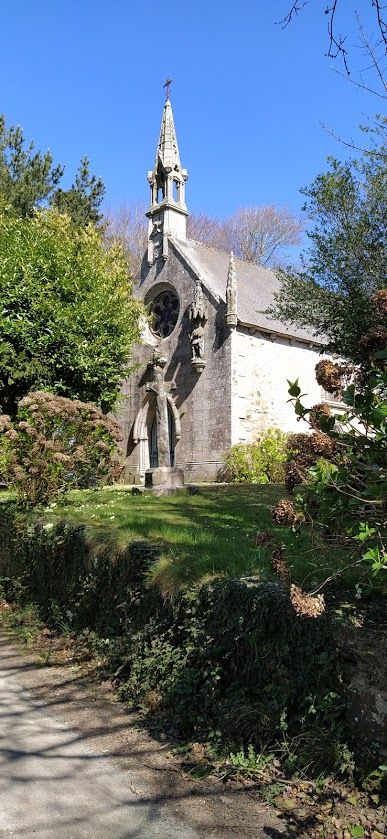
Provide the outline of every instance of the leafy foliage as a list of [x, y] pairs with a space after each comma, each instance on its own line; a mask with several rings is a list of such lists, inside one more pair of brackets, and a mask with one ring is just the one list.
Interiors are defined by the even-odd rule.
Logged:
[[238, 484], [244, 482], [262, 484], [273, 482], [281, 482], [284, 478], [284, 464], [287, 456], [286, 443], [287, 435], [278, 429], [268, 429], [256, 442], [245, 444], [234, 445], [226, 454], [224, 460], [227, 477]]
[[[316, 539], [331, 542], [333, 550], [343, 549], [342, 568], [350, 566], [359, 568], [358, 584], [369, 576], [380, 575], [381, 586], [385, 582], [387, 569], [387, 373], [385, 366], [387, 351], [377, 351], [375, 360], [381, 365], [370, 369], [343, 390], [341, 397], [347, 409], [335, 417], [320, 413], [317, 418], [321, 431], [308, 435], [296, 435], [295, 460], [305, 458], [304, 471], [294, 485], [307, 481], [298, 500], [298, 507]], [[301, 403], [299, 383], [293, 382], [288, 391], [299, 416], [310, 421], [311, 410]], [[344, 367], [337, 365], [336, 374], [332, 379], [332, 388], [337, 388], [337, 379]], [[315, 424], [317, 415], [315, 411], [313, 418]], [[315, 446], [316, 436], [320, 446]]]
[[342, 163], [331, 157], [329, 171], [318, 176], [310, 187], [302, 190], [307, 200], [304, 207], [315, 226], [307, 233], [311, 244], [302, 258], [300, 271], [280, 271], [282, 287], [273, 306], [268, 311], [271, 316], [289, 321], [299, 326], [310, 328], [326, 342], [326, 348], [362, 365], [366, 364], [361, 339], [375, 323], [377, 315], [372, 296], [385, 286], [387, 253], [387, 171], [385, 162], [387, 151], [387, 120], [380, 117], [380, 124], [374, 133], [374, 145], [361, 158]]
[[54, 165], [53, 158], [49, 151], [43, 153], [36, 151], [33, 143], [26, 144], [22, 129], [14, 126], [7, 128], [4, 116], [0, 116], [0, 194], [4, 202], [12, 207], [14, 213], [23, 217], [30, 215], [38, 204], [50, 198], [63, 175], [63, 167], [59, 165]]
[[116, 443], [119, 438], [118, 427], [93, 405], [75, 401], [43, 392], [33, 392], [20, 401], [14, 424], [6, 415], [0, 417], [0, 470], [10, 486], [21, 500], [31, 506], [46, 503], [58, 494], [71, 487], [97, 486], [116, 477], [119, 466]]
[[84, 229], [75, 227], [69, 218], [52, 211], [41, 211], [27, 220], [4, 213], [0, 216], [0, 407], [6, 413], [14, 415], [19, 400], [33, 389], [49, 389], [67, 397], [96, 402], [105, 412], [114, 405], [134, 341], [139, 337], [138, 321], [143, 307], [134, 297], [126, 258], [118, 242], [106, 249], [97, 230], [90, 226]]

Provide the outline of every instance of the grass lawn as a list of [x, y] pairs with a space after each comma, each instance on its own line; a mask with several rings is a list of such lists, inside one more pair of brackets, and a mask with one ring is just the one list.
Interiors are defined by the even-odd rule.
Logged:
[[122, 551], [132, 541], [148, 541], [160, 550], [160, 554], [149, 573], [151, 580], [168, 594], [183, 586], [218, 576], [237, 577], [264, 573], [269, 567], [267, 552], [254, 546], [253, 537], [257, 530], [272, 530], [277, 542], [288, 543], [289, 557], [299, 580], [304, 570], [318, 581], [320, 574], [314, 574], [313, 553], [308, 533], [304, 532], [296, 538], [283, 528], [275, 527], [271, 521], [271, 506], [286, 494], [283, 486], [235, 485], [201, 486], [199, 494], [191, 495], [185, 491], [162, 497], [147, 495], [132, 496], [130, 492], [118, 487], [101, 490], [73, 491], [46, 509], [44, 515], [47, 524], [62, 520], [84, 523], [92, 541], [107, 541]]
[[[186, 490], [162, 497], [144, 494], [133, 496], [128, 489], [118, 486], [95, 490], [73, 490], [43, 510], [43, 519], [48, 526], [62, 520], [85, 525], [90, 544], [107, 544], [112, 553], [112, 558], [127, 547], [130, 542], [147, 541], [158, 549], [160, 555], [149, 571], [150, 581], [159, 586], [165, 595], [173, 594], [179, 588], [220, 576], [235, 578], [242, 576], [265, 575], [270, 571], [269, 550], [254, 546], [254, 534], [260, 530], [272, 531], [274, 544], [284, 544], [286, 548], [286, 560], [292, 571], [293, 579], [310, 591], [338, 569], [348, 564], [345, 555], [332, 547], [313, 544], [309, 530], [302, 528], [298, 534], [274, 525], [271, 519], [271, 508], [278, 499], [287, 496], [286, 490], [280, 485], [220, 485], [202, 485], [198, 495], [190, 495]], [[358, 572], [349, 571], [340, 579], [353, 588], [358, 578]], [[10, 499], [9, 493], [1, 491], [0, 501]], [[42, 518], [42, 510], [36, 510], [32, 515]]]

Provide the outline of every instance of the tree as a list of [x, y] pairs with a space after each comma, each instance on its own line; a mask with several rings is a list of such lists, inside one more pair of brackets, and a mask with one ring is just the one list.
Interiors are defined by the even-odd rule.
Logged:
[[91, 174], [88, 158], [84, 157], [81, 161], [74, 183], [67, 191], [58, 186], [64, 173], [64, 166], [54, 164], [52, 154], [48, 151], [42, 153], [36, 150], [33, 142], [27, 143], [21, 128], [13, 126], [7, 128], [4, 116], [0, 116], [0, 195], [1, 203], [9, 206], [16, 215], [29, 218], [38, 207], [49, 205], [53, 206], [63, 213], [68, 213], [76, 225], [84, 226], [89, 223], [97, 223], [101, 218], [99, 208], [105, 193], [105, 188], [101, 179]]
[[[213, 248], [225, 251], [233, 250], [237, 257], [259, 265], [275, 265], [283, 258], [285, 249], [300, 242], [300, 237], [303, 226], [300, 220], [295, 217], [286, 209], [271, 205], [264, 207], [256, 207], [241, 209], [225, 220], [203, 214], [189, 214], [187, 221], [187, 236]], [[123, 205], [116, 214], [108, 212], [105, 217], [107, 241], [120, 240], [127, 252], [133, 274], [137, 275], [146, 248], [147, 236], [147, 225], [144, 206], [138, 205], [127, 206]]]
[[262, 207], [253, 207], [241, 209], [234, 214], [226, 223], [230, 245], [236, 256], [246, 261], [265, 266], [270, 265], [275, 265], [283, 255], [283, 251], [288, 247], [300, 244], [300, 238], [303, 227], [303, 223], [285, 208], [278, 208], [274, 204]]
[[76, 225], [83, 227], [90, 223], [96, 224], [102, 219], [102, 215], [99, 210], [102, 201], [105, 194], [105, 187], [102, 180], [94, 175], [90, 175], [90, 165], [86, 156], [81, 161], [74, 183], [67, 191], [59, 188], [54, 192], [51, 204], [62, 213], [67, 213]]
[[5, 202], [11, 206], [16, 214], [23, 217], [31, 215], [35, 207], [51, 197], [63, 174], [64, 168], [60, 165], [54, 165], [52, 154], [48, 151], [43, 154], [35, 149], [33, 141], [27, 145], [21, 128], [13, 126], [6, 128], [5, 117], [0, 115], [0, 194]]
[[279, 272], [282, 285], [275, 303], [268, 311], [269, 315], [311, 329], [324, 340], [326, 349], [345, 356], [362, 365], [366, 364], [362, 342], [363, 337], [371, 327], [378, 327], [372, 296], [386, 285], [387, 243], [387, 173], [385, 159], [387, 152], [387, 119], [374, 131], [374, 148], [357, 159], [342, 163], [330, 157], [328, 171], [318, 176], [309, 188], [302, 190], [307, 199], [304, 209], [315, 224], [308, 235], [311, 245], [301, 259], [301, 270], [297, 272]]
[[230, 243], [225, 222], [216, 217], [210, 217], [203, 213], [190, 214], [187, 220], [187, 233], [190, 238], [212, 247], [222, 250], [231, 250]]
[[275, 266], [284, 256], [284, 252], [288, 247], [299, 244], [303, 225], [289, 210], [271, 205], [261, 207], [253, 207], [241, 208], [230, 217], [222, 221], [216, 218], [210, 218], [202, 214], [189, 217], [188, 222], [188, 231], [190, 236], [213, 247], [228, 251], [233, 250], [235, 256], [245, 261], [264, 266]]
[[[384, 586], [387, 569], [387, 528], [386, 505], [387, 481], [387, 349], [377, 351], [370, 341], [368, 346], [369, 364], [361, 382], [354, 380], [347, 388], [344, 381], [350, 372], [345, 366], [322, 360], [316, 365], [316, 380], [335, 396], [339, 387], [344, 411], [337, 417], [331, 415], [329, 405], [322, 403], [309, 408], [304, 406], [298, 380], [289, 384], [289, 394], [297, 415], [309, 423], [312, 433], [289, 435], [290, 458], [286, 465], [286, 486], [291, 491], [303, 484], [303, 492], [296, 495], [294, 504], [288, 499], [279, 500], [272, 511], [273, 522], [290, 527], [295, 541], [300, 527], [307, 526], [318, 554], [330, 545], [331, 567], [329, 574], [322, 567], [323, 582], [315, 577], [319, 564], [318, 558], [315, 566], [313, 592], [306, 592], [292, 581], [283, 546], [275, 548], [271, 556], [273, 570], [290, 589], [290, 597], [296, 611], [300, 616], [317, 617], [326, 608], [321, 592], [324, 586], [346, 572], [359, 597], [362, 588], [380, 582]], [[377, 292], [374, 304], [384, 322], [387, 337], [387, 289]], [[265, 544], [262, 533], [256, 544]]]
[[3, 412], [14, 417], [19, 400], [31, 390], [51, 390], [60, 395], [97, 403], [105, 412], [114, 406], [130, 355], [132, 345], [139, 337], [139, 318], [143, 310], [141, 304], [134, 298], [127, 260], [119, 243], [106, 247], [99, 232], [90, 225], [85, 229], [74, 226], [69, 217], [52, 210], [42, 210], [27, 219], [22, 219], [5, 212], [0, 214], [0, 405]]
[[146, 209], [144, 205], [138, 204], [122, 205], [117, 212], [109, 210], [104, 214], [104, 233], [106, 242], [111, 244], [116, 241], [120, 242], [126, 253], [130, 266], [132, 275], [137, 276], [139, 272], [146, 248], [147, 244], [147, 220], [145, 216]]

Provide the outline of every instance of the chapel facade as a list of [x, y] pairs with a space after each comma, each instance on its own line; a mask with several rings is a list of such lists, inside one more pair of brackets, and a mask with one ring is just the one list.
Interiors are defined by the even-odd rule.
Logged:
[[303, 393], [308, 393], [308, 404], [320, 402], [323, 396], [313, 374], [322, 345], [306, 330], [269, 319], [264, 313], [279, 288], [279, 281], [273, 271], [239, 260], [228, 254], [187, 238], [186, 225], [188, 213], [185, 194], [188, 172], [181, 164], [171, 103], [168, 97], [164, 106], [154, 168], [148, 173], [150, 204], [148, 211], [148, 241], [137, 283], [137, 293], [147, 305], [151, 318], [143, 330], [142, 342], [133, 352], [137, 371], [124, 382], [120, 412], [117, 418], [122, 430], [126, 480], [143, 478], [147, 469], [159, 466], [160, 452], [157, 438], [159, 402], [157, 394], [162, 387], [168, 419], [167, 451], [163, 453], [163, 462], [184, 470], [186, 481], [215, 480], [221, 475], [224, 454], [233, 444], [253, 441], [267, 428], [276, 427], [288, 432], [306, 430], [297, 420], [292, 405], [288, 404], [288, 380], [299, 378]]

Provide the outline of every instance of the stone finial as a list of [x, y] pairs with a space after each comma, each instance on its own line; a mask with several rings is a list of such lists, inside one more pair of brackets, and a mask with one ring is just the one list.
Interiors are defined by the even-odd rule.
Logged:
[[226, 302], [227, 304], [226, 321], [230, 329], [234, 329], [237, 325], [238, 318], [237, 317], [237, 289], [235, 265], [233, 252], [231, 250], [227, 277], [226, 292]]

